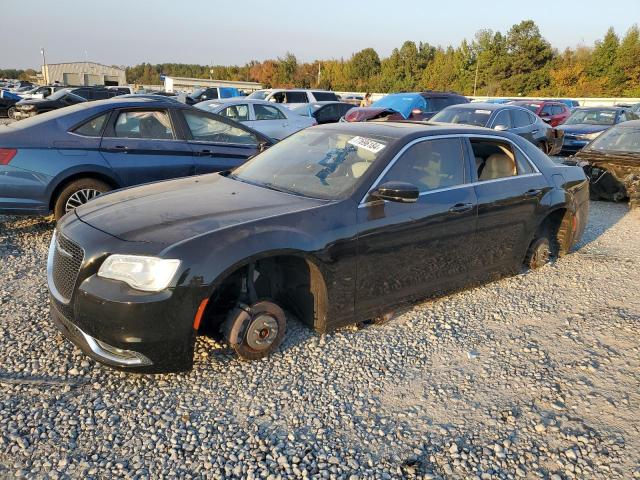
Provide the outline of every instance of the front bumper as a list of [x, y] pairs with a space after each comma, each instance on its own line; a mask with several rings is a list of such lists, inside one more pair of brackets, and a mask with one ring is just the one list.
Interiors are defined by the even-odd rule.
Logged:
[[[195, 335], [193, 321], [198, 305], [198, 289], [179, 287], [155, 293], [138, 291], [121, 282], [101, 278], [96, 275], [100, 265], [109, 253], [139, 253], [131, 242], [125, 242], [102, 232], [78, 220], [74, 212], [64, 217], [58, 224], [66, 238], [65, 243], [57, 251], [71, 256], [79, 247], [83, 253], [78, 262], [79, 267], [77, 275], [70, 284], [63, 284], [64, 288], [59, 288], [61, 275], [68, 274], [69, 264], [54, 262], [55, 244], [51, 245], [47, 271], [48, 285], [51, 298], [51, 318], [65, 336], [93, 359], [117, 369], [141, 373], [165, 373], [189, 370], [192, 366]], [[69, 240], [77, 245], [76, 250], [69, 249]]]
[[572, 139], [565, 137], [562, 147], [561, 153], [575, 153], [579, 151], [591, 141], [588, 140]]
[[97, 361], [115, 367], [123, 368], [142, 367], [147, 367], [153, 364], [146, 356], [140, 353], [129, 350], [122, 350], [99, 340], [89, 335], [74, 324], [61, 313], [56, 306], [55, 301], [51, 298], [51, 320], [63, 335], [78, 347], [86, 354]]

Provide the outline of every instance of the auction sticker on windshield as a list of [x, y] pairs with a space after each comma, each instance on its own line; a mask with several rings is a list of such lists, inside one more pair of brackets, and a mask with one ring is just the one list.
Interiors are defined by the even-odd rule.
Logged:
[[475, 113], [478, 114], [491, 114], [491, 111], [489, 110], [475, 110]]
[[369, 138], [357, 136], [350, 139], [347, 143], [355, 146], [369, 151], [373, 153], [377, 153], [384, 149], [386, 145]]

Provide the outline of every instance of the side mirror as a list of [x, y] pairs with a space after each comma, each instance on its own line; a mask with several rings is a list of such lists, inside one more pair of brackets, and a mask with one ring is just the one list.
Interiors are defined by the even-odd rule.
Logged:
[[265, 141], [263, 141], [259, 143], [258, 148], [259, 153], [261, 153], [268, 149], [270, 145]]
[[509, 130], [509, 127], [505, 125], [501, 124], [494, 126], [494, 130], [499, 131], [505, 131]]
[[419, 197], [419, 190], [415, 185], [405, 182], [390, 181], [379, 186], [375, 189], [369, 192], [370, 196], [376, 199], [392, 201], [392, 202], [409, 203], [415, 203]]

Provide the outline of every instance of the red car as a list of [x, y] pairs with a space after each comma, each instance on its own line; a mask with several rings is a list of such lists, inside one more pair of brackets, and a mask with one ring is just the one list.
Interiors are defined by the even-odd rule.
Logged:
[[556, 101], [540, 100], [530, 100], [526, 101], [514, 101], [509, 103], [527, 108], [543, 119], [542, 120], [554, 127], [564, 123], [571, 113], [571, 111], [565, 104]]

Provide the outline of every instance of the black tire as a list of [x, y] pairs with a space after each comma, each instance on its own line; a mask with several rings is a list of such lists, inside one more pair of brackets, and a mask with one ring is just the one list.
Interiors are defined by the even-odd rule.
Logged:
[[242, 360], [256, 360], [266, 357], [279, 348], [284, 338], [286, 330], [286, 316], [283, 310], [276, 304], [270, 301], [260, 301], [248, 307], [239, 307], [230, 312], [222, 330], [225, 339]]
[[95, 197], [112, 189], [107, 183], [93, 178], [82, 178], [71, 182], [60, 191], [55, 201], [54, 208], [54, 213], [56, 222], [69, 211]]
[[552, 256], [552, 244], [546, 233], [544, 233], [536, 237], [530, 245], [525, 258], [525, 265], [528, 269], [533, 270], [540, 268], [549, 263]]
[[536, 147], [542, 151], [543, 153], [548, 154], [548, 149], [546, 143], [543, 141], [536, 143]]
[[15, 119], [15, 107], [10, 107], [7, 112], [7, 117], [11, 119]]

